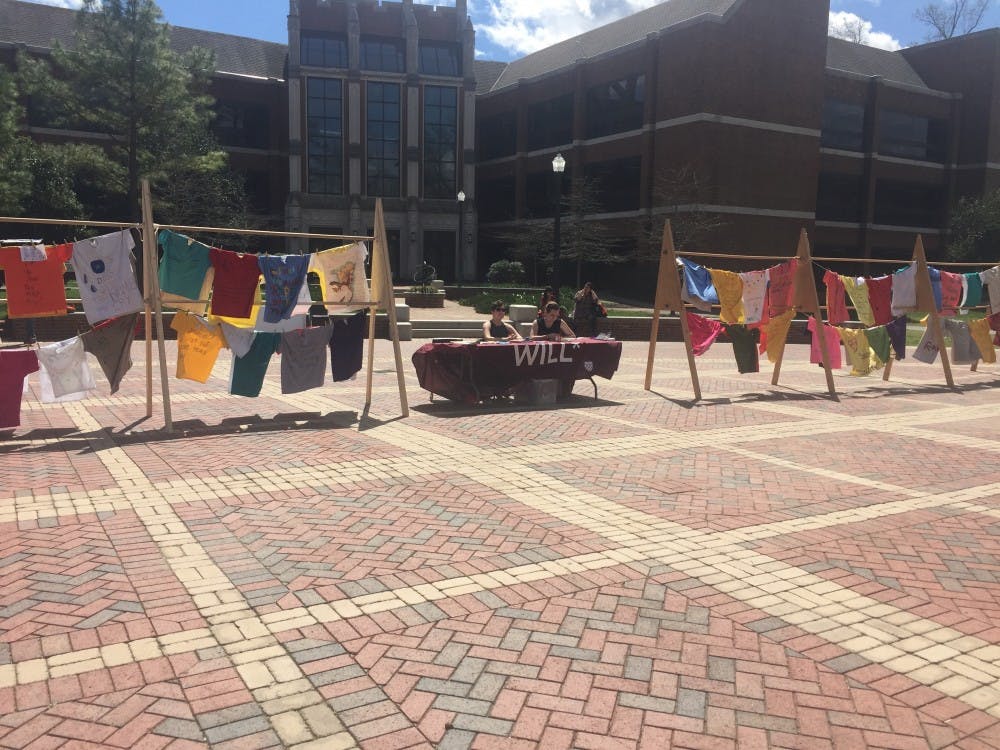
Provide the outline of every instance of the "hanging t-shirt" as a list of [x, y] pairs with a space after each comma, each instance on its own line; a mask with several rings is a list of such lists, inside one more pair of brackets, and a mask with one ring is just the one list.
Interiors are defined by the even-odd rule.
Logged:
[[739, 275], [742, 285], [742, 300], [745, 312], [746, 324], [764, 322], [771, 316], [766, 315], [766, 296], [769, 274], [767, 269], [740, 273]]
[[990, 322], [988, 317], [969, 321], [968, 326], [969, 333], [974, 342], [976, 347], [984, 362], [990, 364], [995, 363], [997, 359], [990, 333]]
[[281, 333], [305, 328], [308, 324], [308, 308], [312, 304], [308, 284], [303, 284], [300, 290], [298, 300], [293, 309], [293, 313], [290, 317], [271, 323], [266, 321], [263, 306], [258, 309], [257, 317], [253, 325], [254, 330], [260, 332], [270, 332]]
[[932, 267], [928, 267], [928, 274], [930, 278], [932, 293], [934, 300], [935, 310], [942, 311], [942, 286], [941, 273], [939, 269]]
[[281, 390], [283, 394], [290, 394], [324, 386], [325, 381], [327, 350], [332, 334], [332, 326], [319, 326], [281, 334], [280, 350], [281, 356]]
[[851, 300], [860, 321], [866, 326], [873, 326], [875, 322], [869, 298], [866, 280], [860, 277], [856, 278], [854, 277], [842, 276], [841, 278], [847, 293]]
[[249, 349], [244, 356], [233, 356], [229, 393], [250, 398], [259, 396], [272, 355], [278, 350], [281, 334], [264, 332], [255, 334]]
[[96, 357], [110, 385], [111, 393], [116, 393], [124, 376], [133, 365], [131, 357], [131, 346], [133, 342], [138, 314], [133, 314], [114, 319], [100, 324], [89, 331], [81, 335], [85, 351]]
[[141, 310], [144, 304], [136, 279], [132, 250], [134, 243], [130, 230], [123, 231], [73, 243], [71, 260], [87, 320], [92, 325], [100, 321], [129, 314]]
[[929, 328], [925, 328], [921, 339], [913, 353], [913, 358], [918, 361], [930, 364], [934, 363], [938, 357], [939, 349]]
[[796, 314], [795, 310], [788, 310], [780, 315], [771, 318], [761, 332], [759, 350], [760, 354], [766, 351], [769, 362], [776, 363], [779, 359], [786, 343], [791, 323]]
[[891, 341], [887, 326], [883, 325], [872, 328], [866, 329], [865, 332], [868, 343], [875, 356], [881, 364], [888, 362], [891, 354]]
[[976, 362], [981, 357], [978, 348], [973, 342], [970, 332], [970, 326], [963, 321], [947, 319], [941, 321], [945, 330], [951, 338], [952, 343], [951, 356], [952, 362], [956, 364], [968, 364]]
[[744, 325], [730, 325], [726, 327], [726, 331], [733, 343], [733, 350], [739, 373], [743, 374], [759, 372], [759, 358], [757, 348], [760, 332], [757, 328], [748, 328]]
[[795, 274], [798, 267], [798, 258], [793, 258], [769, 269], [769, 281], [767, 303], [770, 316], [780, 315], [792, 307]]
[[331, 322], [332, 330], [330, 343], [331, 357], [331, 374], [334, 382], [340, 382], [352, 379], [361, 368], [363, 363], [363, 349], [366, 324], [368, 320], [368, 311], [364, 310], [347, 317], [335, 317]]
[[943, 315], [950, 316], [955, 315], [963, 297], [963, 283], [964, 277], [961, 275], [941, 270], [940, 274], [942, 297], [942, 306], [941, 311]]
[[281, 320], [289, 318], [303, 288], [310, 259], [308, 255], [281, 255], [277, 256], [260, 256], [258, 260], [260, 271], [263, 277], [265, 291], [264, 322], [275, 323]]
[[323, 302], [348, 305], [368, 302], [370, 298], [364, 264], [367, 257], [367, 248], [361, 241], [356, 243], [313, 253], [307, 270], [317, 272], [320, 279]]
[[891, 295], [893, 276], [883, 276], [874, 278], [867, 278], [866, 283], [868, 290], [869, 302], [875, 325], [879, 326], [889, 323], [893, 317], [891, 313]]
[[896, 360], [901, 360], [905, 359], [906, 332], [907, 324], [907, 320], [906, 316], [899, 316], [885, 326], [889, 335], [892, 348], [894, 352]]
[[96, 389], [96, 383], [88, 365], [82, 340], [78, 336], [59, 342], [40, 346], [37, 353], [40, 368], [44, 370], [51, 381], [53, 397], [58, 398], [73, 394], [86, 393]]
[[208, 272], [211, 267], [210, 247], [185, 236], [166, 230], [161, 230], [157, 238], [162, 254], [158, 273], [159, 285], [162, 292], [167, 293], [191, 300], [200, 300]]
[[250, 350], [255, 336], [255, 331], [251, 328], [238, 327], [223, 321], [221, 323], [222, 331], [228, 347], [236, 357], [245, 357]]
[[180, 379], [188, 379], [203, 383], [209, 379], [220, 350], [226, 343], [219, 324], [212, 323], [182, 311], [175, 313], [171, 326], [178, 334], [178, 345], [176, 377]]
[[916, 294], [916, 265], [911, 264], [905, 268], [895, 272], [893, 276], [891, 311], [893, 315], [898, 315], [915, 310], [917, 305]]
[[989, 299], [989, 310], [991, 313], [996, 312], [1000, 312], [1000, 266], [994, 266], [994, 267], [980, 273], [980, 278], [983, 286], [985, 286]]
[[870, 346], [864, 329], [857, 329], [839, 328], [838, 332], [845, 349], [846, 356], [852, 368], [850, 374], [854, 376], [861, 376], [868, 375], [877, 364]]
[[713, 304], [719, 304], [719, 299], [708, 269], [685, 258], [679, 258], [683, 268], [684, 282], [682, 293], [682, 300], [705, 312], [711, 312]]
[[215, 271], [212, 289], [211, 310], [212, 315], [236, 318], [246, 318], [250, 317], [254, 301], [258, 298], [260, 273], [257, 256], [249, 253], [238, 253], [210, 247], [210, 260]]
[[982, 300], [982, 280], [979, 272], [963, 273], [965, 294], [961, 303], [961, 307], [975, 307], [980, 305]]
[[694, 355], [699, 356], [705, 353], [723, 330], [722, 326], [717, 320], [709, 319], [695, 313], [685, 312]]
[[823, 278], [826, 288], [827, 319], [829, 324], [836, 325], [850, 319], [846, 304], [845, 289], [840, 275], [828, 269], [824, 274]]
[[[841, 345], [838, 328], [822, 323], [826, 342], [827, 354], [829, 358], [829, 365], [831, 369], [838, 369], [842, 368]], [[807, 330], [812, 334], [810, 348], [810, 364], [823, 364], [820, 340], [817, 334], [817, 320], [811, 315], [807, 323]]]
[[20, 411], [22, 395], [24, 390], [24, 377], [39, 370], [39, 364], [36, 352], [32, 350], [21, 349], [19, 350], [0, 350], [0, 429], [7, 429], [16, 427], [20, 425]]
[[714, 269], [709, 269], [713, 284], [719, 297], [721, 309], [719, 314], [720, 320], [724, 323], [737, 324], [745, 322], [745, 313], [742, 301], [742, 281], [737, 273], [729, 271]]
[[[43, 248], [32, 248], [33, 252], [24, 253], [20, 247], [0, 248], [0, 269], [5, 270], [8, 313], [8, 318], [59, 316], [68, 314], [64, 280], [65, 264], [72, 255], [73, 245], [65, 244]], [[39, 258], [38, 249], [44, 254], [44, 260], [22, 260], [22, 258]]]

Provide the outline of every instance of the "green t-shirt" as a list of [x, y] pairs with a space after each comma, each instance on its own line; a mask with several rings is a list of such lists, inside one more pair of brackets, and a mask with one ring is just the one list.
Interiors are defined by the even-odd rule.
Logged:
[[248, 397], [255, 397], [259, 396], [271, 357], [277, 351], [280, 338], [279, 333], [257, 332], [249, 350], [246, 355], [242, 357], [234, 356], [230, 384], [230, 394]]

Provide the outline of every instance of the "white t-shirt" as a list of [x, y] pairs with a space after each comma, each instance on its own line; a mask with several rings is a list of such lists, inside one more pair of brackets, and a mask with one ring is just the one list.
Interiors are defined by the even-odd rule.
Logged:
[[364, 264], [367, 257], [367, 248], [361, 241], [350, 245], [317, 252], [312, 255], [308, 270], [316, 272], [320, 278], [324, 302], [347, 305], [369, 302], [369, 292]]
[[133, 257], [131, 251], [134, 246], [131, 233], [127, 230], [74, 243], [70, 261], [73, 266], [87, 320], [92, 324], [111, 318], [139, 311], [143, 308], [143, 300], [137, 284]]
[[996, 266], [980, 273], [981, 282], [988, 288], [990, 314], [1000, 312], [1000, 266]]
[[893, 274], [892, 279], [891, 313], [895, 316], [915, 310], [917, 305], [915, 279], [916, 281], [916, 265], [911, 265], [906, 268]]
[[746, 324], [756, 323], [760, 322], [763, 312], [770, 272], [766, 269], [741, 273], [739, 275], [743, 283], [743, 302], [745, 313], [745, 320]]
[[43, 403], [78, 400], [97, 388], [96, 382], [89, 367], [82, 339], [78, 336], [64, 341], [40, 346], [37, 353], [40, 369], [41, 399]]
[[221, 323], [222, 331], [228, 346], [235, 357], [244, 357], [251, 349], [255, 335], [255, 331], [251, 328], [241, 328], [222, 321]]

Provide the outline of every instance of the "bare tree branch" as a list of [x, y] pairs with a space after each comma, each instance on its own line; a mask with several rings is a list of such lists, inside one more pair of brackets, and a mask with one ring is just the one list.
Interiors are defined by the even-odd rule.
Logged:
[[970, 33], [979, 27], [991, 3], [991, 0], [947, 0], [946, 2], [930, 3], [918, 9], [914, 14], [915, 19], [929, 27], [928, 41], [942, 40]]

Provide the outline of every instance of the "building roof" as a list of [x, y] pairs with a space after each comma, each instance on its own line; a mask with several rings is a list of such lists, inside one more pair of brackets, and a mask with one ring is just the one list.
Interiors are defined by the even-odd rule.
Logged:
[[[184, 53], [197, 46], [213, 50], [216, 58], [216, 68], [219, 72], [270, 78], [283, 78], [287, 49], [285, 45], [244, 37], [171, 25], [171, 46], [176, 52]], [[72, 45], [77, 11], [36, 3], [17, 0], [0, 0], [0, 46], [22, 46], [43, 50], [51, 49], [56, 42], [68, 47]]]
[[703, 17], [721, 18], [741, 0], [666, 0], [661, 3], [546, 48], [509, 63], [490, 88], [484, 90], [481, 85], [477, 87], [477, 94], [495, 91], [516, 84], [519, 79], [530, 79], [571, 66], [579, 60], [591, 59], [611, 51], [645, 39], [649, 34]]
[[834, 69], [871, 77], [877, 76], [889, 80], [921, 88], [928, 88], [926, 84], [909, 63], [901, 52], [884, 50], [848, 41], [829, 37], [827, 45], [827, 69]]
[[474, 60], [474, 73], [476, 80], [476, 95], [488, 93], [507, 67], [509, 63], [498, 61]]

